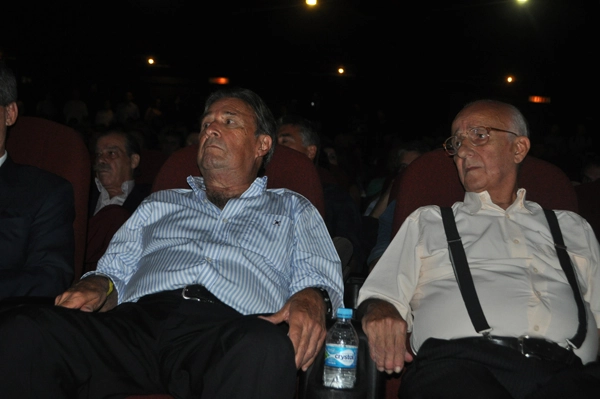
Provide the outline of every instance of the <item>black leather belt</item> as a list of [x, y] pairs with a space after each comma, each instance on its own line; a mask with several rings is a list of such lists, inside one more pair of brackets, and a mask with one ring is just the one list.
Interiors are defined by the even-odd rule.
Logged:
[[203, 303], [219, 304], [223, 303], [202, 285], [186, 285], [181, 291], [181, 296], [185, 299], [190, 300], [194, 300]]
[[481, 342], [488, 342], [493, 344], [510, 348], [529, 358], [533, 358], [541, 360], [558, 362], [567, 364], [571, 364], [578, 359], [577, 355], [570, 349], [562, 347], [556, 343], [551, 341], [539, 338], [534, 338], [526, 336], [516, 337], [509, 337], [489, 336], [471, 338]]

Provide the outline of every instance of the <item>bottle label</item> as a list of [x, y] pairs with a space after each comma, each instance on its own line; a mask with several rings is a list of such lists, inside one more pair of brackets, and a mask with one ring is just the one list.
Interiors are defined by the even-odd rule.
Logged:
[[357, 364], [357, 359], [358, 347], [356, 346], [341, 345], [335, 344], [326, 344], [325, 351], [325, 366], [349, 369], [356, 368]]

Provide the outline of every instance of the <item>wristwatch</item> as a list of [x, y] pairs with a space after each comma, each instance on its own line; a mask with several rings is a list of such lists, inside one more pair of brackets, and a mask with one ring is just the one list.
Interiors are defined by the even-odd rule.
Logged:
[[328, 293], [327, 290], [321, 287], [312, 287], [320, 293], [322, 297], [326, 307], [326, 317], [328, 318], [332, 318], [333, 316], [333, 311], [331, 301]]

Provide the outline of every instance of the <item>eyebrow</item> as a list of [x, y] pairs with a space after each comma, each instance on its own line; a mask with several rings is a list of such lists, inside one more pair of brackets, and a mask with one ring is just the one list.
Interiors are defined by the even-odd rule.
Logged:
[[[113, 150], [118, 149], [116, 150], [120, 150], [122, 149], [118, 146], [108, 146], [110, 147], [106, 147], [102, 149], [101, 150]], [[99, 150], [101, 149], [97, 149], [97, 151], [101, 151]]]
[[[476, 126], [470, 126], [465, 129], [465, 131], [467, 131], [474, 128], [474, 127], [478, 127], [483, 125], [478, 125]], [[452, 134], [453, 136], [457, 134], [458, 132], [459, 134], [460, 128], [457, 128]]]
[[[226, 110], [222, 113], [228, 116], [237, 116], [238, 114], [238, 113], [231, 111]], [[207, 111], [207, 112], [203, 114], [202, 119], [203, 120], [208, 116], [214, 114], [214, 112], [212, 111]]]
[[[460, 130], [460, 127], [458, 128], [452, 132], [452, 135], [456, 135]], [[473, 127], [467, 127], [466, 130], [468, 130], [472, 128]]]

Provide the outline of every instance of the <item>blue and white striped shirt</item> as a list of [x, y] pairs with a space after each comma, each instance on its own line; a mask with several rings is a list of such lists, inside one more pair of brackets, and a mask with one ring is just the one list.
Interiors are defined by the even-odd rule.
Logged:
[[96, 272], [111, 277], [119, 294], [119, 302], [133, 302], [148, 294], [177, 289], [189, 284], [202, 284], [224, 303], [244, 314], [269, 313], [278, 311], [291, 295], [307, 287], [322, 287], [328, 290], [334, 310], [343, 305], [343, 286], [340, 260], [322, 218], [314, 206], [305, 197], [286, 189], [266, 189], [267, 177], [257, 178], [239, 198], [230, 199], [222, 211], [207, 199], [203, 178], [189, 176], [188, 183], [192, 189], [175, 189], [156, 192], [143, 201], [129, 219], [114, 236], [104, 256], [100, 259]]

